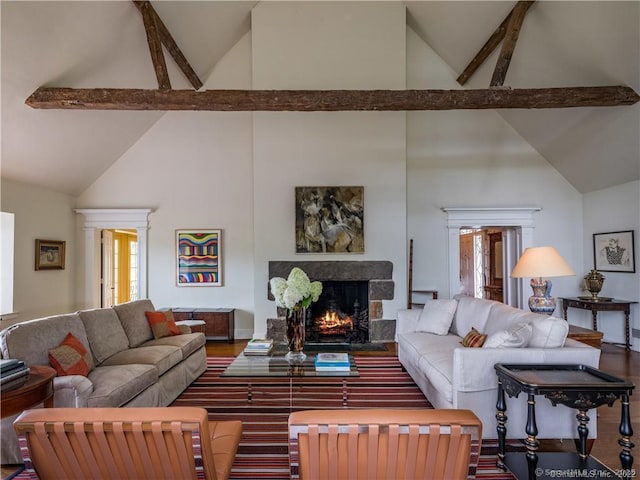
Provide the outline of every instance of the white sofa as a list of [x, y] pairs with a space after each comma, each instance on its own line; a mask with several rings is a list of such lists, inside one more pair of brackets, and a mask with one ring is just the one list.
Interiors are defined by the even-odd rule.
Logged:
[[[454, 299], [428, 301], [424, 309], [399, 310], [396, 327], [396, 337], [400, 362], [435, 408], [471, 409], [483, 421], [483, 439], [497, 439], [496, 423], [497, 379], [494, 367], [496, 363], [517, 364], [541, 363], [550, 364], [582, 364], [598, 368], [601, 350], [567, 338], [568, 324], [562, 319], [523, 311], [498, 302], [457, 295]], [[576, 411], [562, 405], [554, 406], [545, 397], [537, 396], [536, 401], [536, 417], [539, 433], [537, 438], [568, 439], [578, 437]], [[507, 397], [507, 439], [526, 438], [527, 396], [522, 393], [516, 398]], [[478, 348], [463, 347], [461, 342], [473, 327], [487, 336], [485, 346]], [[597, 438], [596, 415], [592, 410], [589, 425], [589, 438]]]

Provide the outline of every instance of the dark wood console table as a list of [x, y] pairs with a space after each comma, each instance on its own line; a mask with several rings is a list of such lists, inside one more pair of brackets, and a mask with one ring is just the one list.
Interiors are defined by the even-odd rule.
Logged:
[[230, 343], [234, 343], [234, 335], [235, 321], [234, 317], [235, 309], [231, 308], [172, 308], [175, 321], [200, 320], [205, 322], [205, 336], [207, 340], [226, 340]]
[[630, 338], [630, 305], [639, 302], [615, 299], [594, 301], [589, 299], [575, 298], [565, 298], [561, 297], [562, 303], [563, 318], [567, 321], [567, 312], [568, 308], [576, 308], [586, 310], [590, 310], [592, 314], [593, 330], [598, 330], [597, 320], [598, 312], [603, 311], [620, 311], [624, 313], [625, 327], [625, 346], [628, 351], [631, 345]]
[[[630, 472], [634, 461], [630, 450], [635, 446], [631, 440], [633, 436], [629, 405], [629, 397], [636, 386], [632, 383], [585, 365], [521, 364], [516, 365], [496, 364], [495, 369], [498, 377], [497, 420], [498, 446], [497, 468], [508, 469], [518, 478], [534, 479], [553, 478], [558, 469], [588, 469], [603, 474], [594, 478], [617, 478], [613, 474], [626, 471]], [[539, 442], [536, 437], [538, 433], [535, 411], [535, 395], [544, 395], [555, 406], [559, 404], [578, 410], [578, 453], [538, 453]], [[612, 406], [616, 399], [621, 399], [621, 419], [619, 428], [620, 438], [618, 442], [622, 449], [620, 456], [622, 470], [615, 473], [587, 454], [588, 421], [587, 411], [605, 404]], [[507, 421], [505, 392], [511, 397], [517, 397], [522, 392], [526, 393], [528, 402], [525, 445], [527, 453], [513, 453], [505, 454], [506, 425]], [[623, 473], [623, 477], [631, 476]]]

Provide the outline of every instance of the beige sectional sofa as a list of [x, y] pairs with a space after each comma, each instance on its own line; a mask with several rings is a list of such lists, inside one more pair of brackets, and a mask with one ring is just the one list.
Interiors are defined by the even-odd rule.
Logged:
[[[151, 300], [145, 299], [114, 306], [37, 319], [15, 324], [0, 332], [0, 351], [3, 358], [15, 358], [23, 360], [29, 365], [49, 365], [48, 352], [60, 345], [68, 333], [72, 333], [91, 354], [95, 367], [85, 376], [78, 375], [56, 376], [53, 383], [55, 407], [137, 407], [168, 406], [192, 382], [206, 370], [205, 336], [201, 333], [191, 333], [186, 329], [184, 334], [155, 339], [144, 312], [155, 310]], [[21, 463], [19, 452], [11, 424], [14, 419], [10, 417], [2, 420], [2, 464]]]
[[[582, 364], [598, 368], [600, 350], [567, 338], [568, 324], [563, 319], [527, 312], [498, 302], [457, 295], [454, 299], [428, 301], [426, 309], [399, 310], [396, 328], [399, 360], [435, 408], [471, 409], [483, 422], [483, 438], [497, 439], [496, 423], [497, 379], [494, 367], [496, 363], [517, 364]], [[578, 437], [576, 412], [563, 405], [553, 406], [545, 397], [537, 397], [536, 402], [536, 415], [539, 431], [538, 438], [565, 439]], [[517, 398], [507, 397], [507, 438], [524, 438], [527, 413], [527, 396], [522, 394]], [[460, 342], [473, 328], [487, 336], [484, 346], [477, 348], [464, 347]], [[589, 439], [597, 436], [595, 412], [593, 411], [589, 425]]]

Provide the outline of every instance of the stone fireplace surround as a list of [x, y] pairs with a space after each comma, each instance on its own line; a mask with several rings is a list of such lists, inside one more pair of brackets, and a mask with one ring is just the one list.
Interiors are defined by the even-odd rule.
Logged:
[[[395, 320], [383, 319], [382, 300], [394, 300], [394, 283], [392, 279], [393, 265], [390, 261], [270, 261], [268, 266], [269, 278], [278, 277], [287, 278], [292, 267], [299, 267], [308, 275], [311, 281], [368, 281], [369, 341], [373, 343], [393, 341], [395, 332]], [[280, 316], [276, 319], [267, 319], [267, 337], [277, 340], [284, 338], [284, 316]], [[269, 287], [268, 288], [268, 299], [274, 300]]]

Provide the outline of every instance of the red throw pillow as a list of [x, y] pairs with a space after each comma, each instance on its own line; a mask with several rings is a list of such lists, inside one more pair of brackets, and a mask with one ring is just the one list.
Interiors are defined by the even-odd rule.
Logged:
[[57, 372], [58, 376], [75, 375], [80, 375], [87, 376], [94, 366], [91, 355], [79, 340], [72, 333], [68, 333], [61, 344], [61, 345], [48, 351], [49, 362]]
[[488, 335], [482, 334], [473, 327], [472, 327], [471, 331], [464, 337], [461, 343], [465, 347], [477, 348], [482, 347]]
[[172, 310], [166, 311], [151, 311], [145, 312], [148, 321], [153, 333], [155, 339], [161, 338], [174, 335], [180, 335], [181, 333], [175, 322]]

